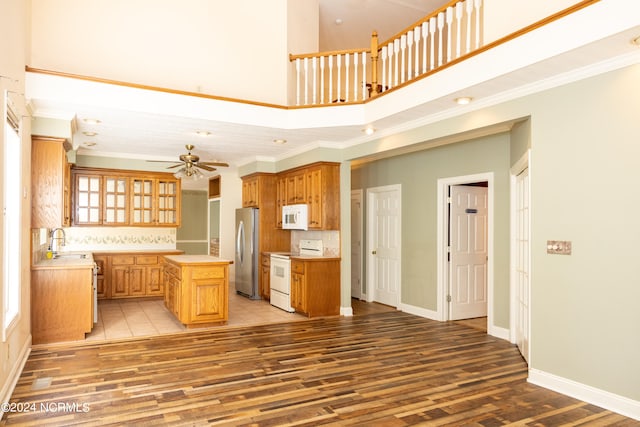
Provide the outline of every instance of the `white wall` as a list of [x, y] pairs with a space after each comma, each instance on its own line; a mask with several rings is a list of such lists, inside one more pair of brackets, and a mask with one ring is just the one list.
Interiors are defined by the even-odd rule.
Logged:
[[148, 85], [270, 103], [285, 104], [287, 99], [287, 0], [186, 0], [178, 2], [173, 0], [32, 0], [32, 19], [33, 35], [32, 54], [26, 65], [37, 68]]
[[485, 44], [489, 43], [525, 27], [553, 14], [581, 2], [574, 0], [484, 0], [483, 30], [484, 40]]

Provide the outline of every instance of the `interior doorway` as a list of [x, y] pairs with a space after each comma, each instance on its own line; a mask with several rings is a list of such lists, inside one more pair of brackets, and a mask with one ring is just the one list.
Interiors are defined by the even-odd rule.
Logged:
[[398, 307], [400, 302], [401, 258], [401, 185], [390, 185], [367, 189], [367, 293], [367, 302], [375, 301], [393, 307]]
[[[437, 271], [438, 289], [438, 302], [437, 306], [438, 318], [443, 321], [469, 317], [486, 316], [487, 322], [487, 332], [491, 334], [493, 298], [493, 213], [494, 198], [493, 187], [494, 177], [492, 172], [479, 174], [439, 179], [437, 184], [438, 188], [438, 223], [437, 227], [438, 263]], [[458, 252], [451, 263], [452, 236], [456, 240], [453, 250], [457, 246]], [[456, 214], [452, 207], [452, 197], [459, 197]], [[452, 308], [453, 303], [459, 305]]]
[[351, 298], [362, 299], [362, 264], [363, 249], [362, 245], [363, 231], [363, 189], [351, 190]]

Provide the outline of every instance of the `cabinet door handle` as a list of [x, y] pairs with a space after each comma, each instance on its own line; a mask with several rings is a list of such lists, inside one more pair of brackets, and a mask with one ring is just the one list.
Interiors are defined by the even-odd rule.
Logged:
[[377, 251], [373, 250], [372, 253], [374, 255], [376, 255]]

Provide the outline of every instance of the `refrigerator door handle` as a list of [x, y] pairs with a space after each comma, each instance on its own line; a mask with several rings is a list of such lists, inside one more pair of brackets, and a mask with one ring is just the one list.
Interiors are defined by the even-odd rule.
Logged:
[[237, 236], [236, 249], [237, 256], [240, 262], [240, 264], [243, 264], [244, 258], [244, 222], [240, 221], [238, 228]]

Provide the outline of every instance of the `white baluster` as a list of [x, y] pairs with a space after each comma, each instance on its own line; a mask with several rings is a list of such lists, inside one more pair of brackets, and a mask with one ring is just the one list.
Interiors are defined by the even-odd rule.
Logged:
[[[410, 71], [411, 57], [411, 47], [409, 42], [410, 36], [408, 32], [406, 35], [401, 36], [402, 61], [401, 81], [404, 83], [407, 75]], [[406, 51], [406, 56], [404, 55]]]
[[366, 52], [363, 51], [361, 55], [362, 67], [362, 74], [361, 95], [361, 100], [365, 100], [366, 86], [366, 78], [367, 72], [366, 67], [367, 61], [366, 56]]
[[387, 52], [388, 56], [388, 86], [389, 88], [393, 87], [393, 67], [394, 53], [393, 42], [391, 42], [388, 46]]
[[338, 53], [337, 58], [336, 68], [337, 76], [337, 86], [336, 90], [337, 102], [340, 102], [342, 92], [341, 79], [341, 74], [342, 55]]
[[413, 76], [412, 68], [413, 66], [412, 53], [413, 41], [414, 37], [413, 30], [410, 30], [407, 34], [407, 79], [409, 80], [414, 77]]
[[447, 28], [446, 32], [447, 36], [447, 50], [446, 61], [447, 63], [451, 61], [452, 43], [452, 32], [453, 12], [453, 8], [449, 6], [446, 10], [446, 24]]
[[430, 61], [429, 66], [430, 70], [434, 69], [435, 67], [435, 39], [436, 23], [436, 19], [435, 17], [431, 17], [429, 22], [430, 42]]
[[438, 66], [442, 66], [443, 62], [443, 37], [444, 19], [445, 15], [443, 12], [439, 13], [437, 18], [438, 22]]
[[358, 58], [357, 53], [353, 53], [353, 61], [354, 69], [353, 76], [354, 74], [353, 95], [353, 100], [356, 101], [358, 100], [357, 94], [358, 90], [358, 86], [357, 82], [358, 76]]
[[325, 90], [324, 92], [325, 86], [325, 62], [324, 57], [323, 55], [320, 59], [320, 103], [323, 104], [325, 103]]
[[462, 35], [461, 30], [461, 21], [463, 13], [463, 6], [462, 2], [458, 2], [456, 5], [456, 58], [461, 57], [461, 39]]
[[422, 40], [423, 44], [422, 67], [422, 72], [423, 74], [427, 72], [427, 46], [428, 40], [427, 40], [429, 33], [429, 24], [426, 20], [422, 25]]
[[329, 95], [327, 102], [330, 103], [332, 102], [333, 94], [333, 55], [329, 55], [329, 91], [328, 95]]
[[475, 12], [476, 16], [475, 31], [475, 49], [478, 49], [480, 46], [480, 39], [481, 11], [480, 11], [482, 4], [482, 0], [475, 0]]
[[466, 8], [467, 21], [466, 30], [466, 49], [465, 53], [469, 53], [471, 50], [471, 42], [472, 26], [473, 4], [473, 0], [466, 0], [465, 4]]
[[312, 94], [312, 101], [314, 105], [317, 103], [317, 62], [318, 58], [317, 57], [313, 57], [312, 62], [313, 77]]
[[394, 56], [395, 60], [394, 65], [394, 86], [398, 86], [399, 74], [399, 66], [398, 62], [399, 62], [400, 40], [395, 38], [394, 43]]
[[300, 58], [296, 58], [295, 62], [296, 70], [296, 105], [300, 106], [300, 62], [301, 64]]
[[349, 100], [350, 85], [349, 85], [350, 63], [350, 56], [347, 52], [345, 55], [345, 102], [348, 102]]
[[[382, 91], [384, 91], [387, 85], [386, 77], [387, 75], [386, 70], [387, 72], [387, 66], [386, 68], [387, 60], [387, 50], [388, 50], [387, 46], [383, 46], [381, 49], [382, 73], [381, 86], [382, 84]], [[372, 85], [372, 89], [373, 91], [373, 87]]]
[[308, 79], [309, 74], [308, 69], [308, 59], [306, 56], [304, 59], [304, 105], [308, 105], [309, 104], [308, 99], [308, 90], [309, 92]]
[[414, 71], [413, 76], [414, 78], [418, 76], [419, 74], [419, 46], [421, 31], [421, 27], [419, 26], [414, 29], [415, 54]]

